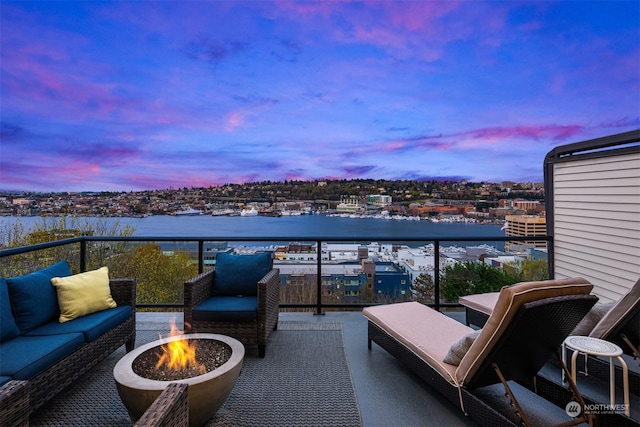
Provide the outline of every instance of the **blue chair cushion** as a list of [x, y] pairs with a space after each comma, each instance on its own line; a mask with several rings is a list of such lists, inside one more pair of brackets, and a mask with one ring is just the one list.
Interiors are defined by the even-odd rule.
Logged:
[[14, 379], [21, 380], [29, 380], [72, 353], [83, 345], [84, 341], [82, 333], [76, 333], [51, 336], [39, 336], [33, 337], [19, 336], [0, 345], [0, 375], [9, 376]]
[[35, 329], [26, 334], [26, 336], [44, 336], [73, 333], [82, 333], [86, 342], [91, 342], [125, 321], [131, 316], [132, 310], [130, 306], [122, 306], [86, 315], [76, 319], [62, 323], [55, 321], [50, 322]]
[[67, 261], [62, 261], [48, 267], [23, 276], [6, 279], [8, 285], [11, 302], [16, 322], [22, 334], [26, 333], [39, 326], [59, 317], [59, 309], [56, 291], [49, 280], [54, 277], [64, 277], [72, 275]]
[[265, 252], [247, 255], [238, 255], [226, 253], [217, 254], [216, 261], [213, 294], [215, 295], [234, 296], [239, 295], [252, 296], [257, 295], [257, 283], [271, 270], [272, 262], [272, 256], [271, 252]]
[[0, 278], [0, 342], [13, 338], [19, 335], [20, 331], [15, 321], [13, 314], [9, 296], [8, 285], [4, 278]]
[[4, 385], [5, 384], [11, 380], [11, 377], [5, 376], [0, 376], [0, 386]]
[[193, 321], [217, 321], [240, 322], [257, 321], [257, 296], [214, 296], [193, 308]]

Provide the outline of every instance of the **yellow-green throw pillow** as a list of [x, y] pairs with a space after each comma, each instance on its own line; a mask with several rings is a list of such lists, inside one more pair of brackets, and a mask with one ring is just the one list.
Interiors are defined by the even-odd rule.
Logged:
[[59, 322], [62, 323], [92, 313], [115, 307], [117, 306], [110, 293], [108, 271], [108, 267], [102, 267], [98, 269], [66, 277], [56, 277], [51, 279], [52, 285], [56, 288], [60, 313]]

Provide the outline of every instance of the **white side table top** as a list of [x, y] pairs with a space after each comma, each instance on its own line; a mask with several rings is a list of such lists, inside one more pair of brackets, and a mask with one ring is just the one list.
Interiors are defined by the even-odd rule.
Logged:
[[610, 357], [620, 356], [623, 353], [621, 348], [615, 344], [609, 342], [601, 339], [585, 336], [568, 336], [563, 343], [569, 348], [584, 353], [597, 356]]

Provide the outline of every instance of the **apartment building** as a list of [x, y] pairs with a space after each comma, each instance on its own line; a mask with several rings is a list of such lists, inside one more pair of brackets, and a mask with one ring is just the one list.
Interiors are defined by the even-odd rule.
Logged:
[[[547, 231], [546, 224], [546, 217], [534, 215], [505, 215], [506, 225], [505, 235], [521, 237], [526, 236], [546, 236]], [[505, 244], [505, 251], [510, 252], [517, 252], [521, 249], [532, 247], [541, 248], [546, 248], [548, 243], [544, 240], [533, 240], [529, 241], [507, 241]]]

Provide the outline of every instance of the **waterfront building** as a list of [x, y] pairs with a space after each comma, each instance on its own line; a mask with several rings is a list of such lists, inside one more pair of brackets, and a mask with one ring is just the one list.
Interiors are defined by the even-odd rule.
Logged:
[[392, 197], [388, 195], [368, 195], [367, 198], [367, 203], [370, 205], [380, 207], [386, 207], [391, 205], [392, 203]]
[[359, 199], [355, 196], [351, 196], [347, 197], [342, 197], [340, 203], [337, 205], [336, 210], [339, 213], [349, 213], [353, 214], [360, 213], [364, 212], [364, 206], [360, 204]]
[[[547, 232], [546, 223], [546, 217], [534, 215], [507, 215], [505, 218], [506, 222], [505, 235], [521, 237], [528, 236], [546, 236]], [[526, 248], [531, 246], [541, 248], [546, 248], [548, 243], [544, 240], [532, 240], [530, 241], [507, 241], [505, 244], [505, 251], [510, 252], [514, 252], [518, 249]]]

